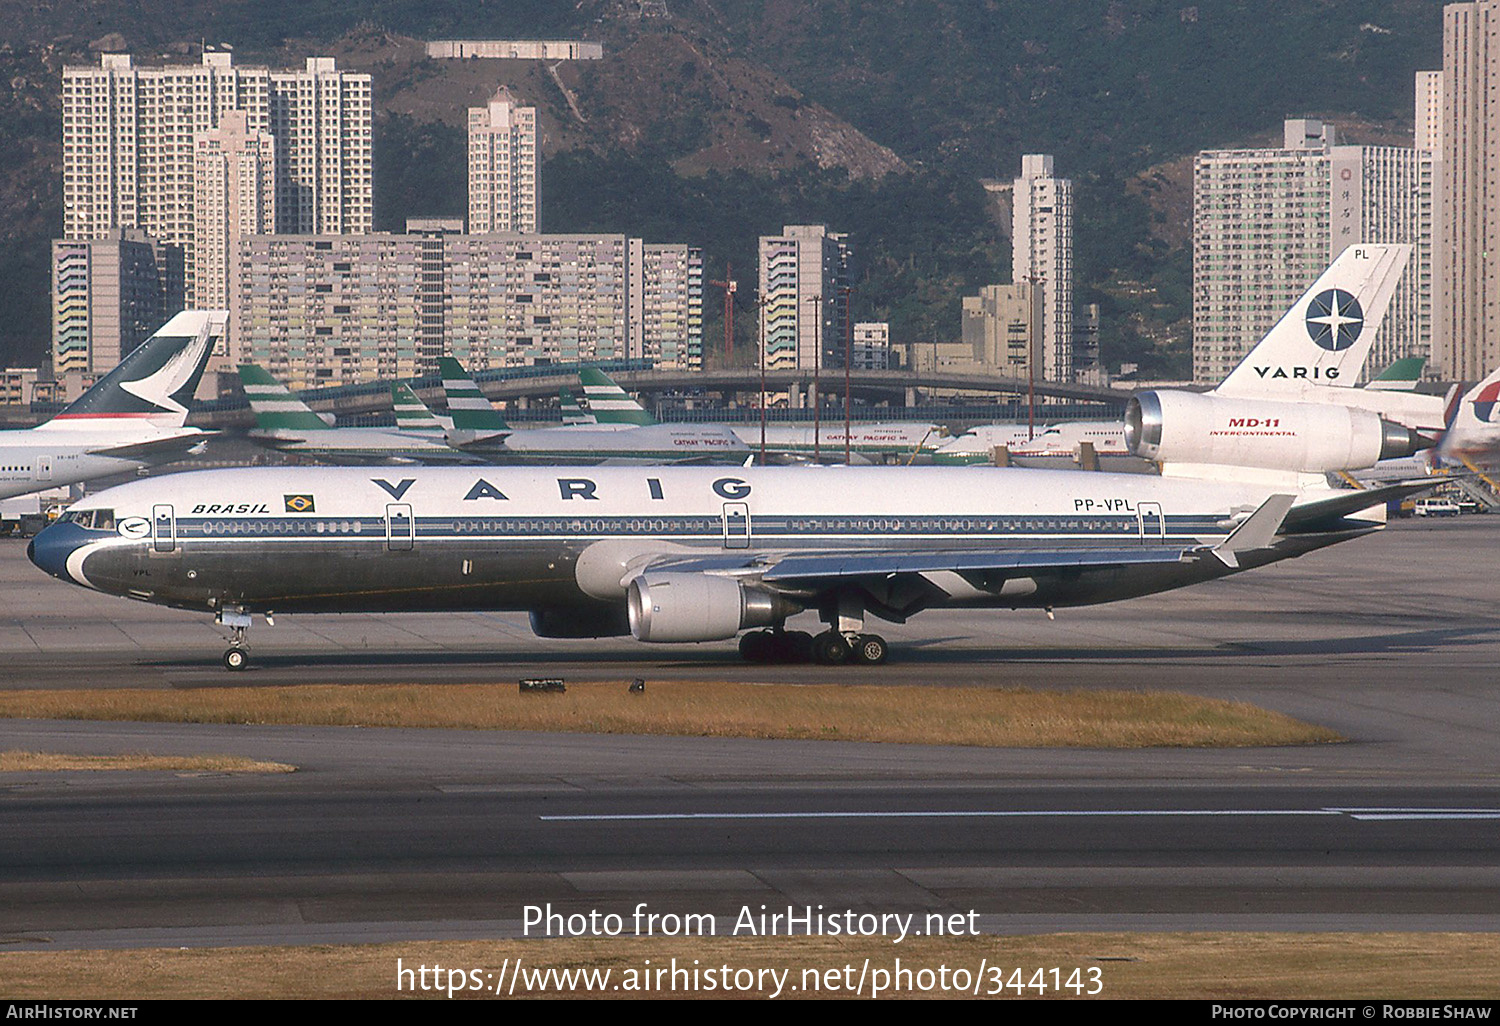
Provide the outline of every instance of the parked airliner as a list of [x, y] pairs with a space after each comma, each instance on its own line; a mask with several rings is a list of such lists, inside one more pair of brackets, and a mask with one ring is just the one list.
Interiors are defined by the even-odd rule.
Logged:
[[216, 311], [184, 311], [174, 316], [83, 395], [50, 420], [34, 428], [0, 433], [0, 499], [123, 473], [186, 456], [202, 447], [210, 433], [183, 426], [216, 337], [221, 334], [228, 314]]

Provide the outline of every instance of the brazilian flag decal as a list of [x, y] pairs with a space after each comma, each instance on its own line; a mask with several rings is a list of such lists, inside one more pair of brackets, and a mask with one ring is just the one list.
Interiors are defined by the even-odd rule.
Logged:
[[314, 512], [314, 497], [309, 494], [300, 494], [296, 495], [284, 495], [286, 512], [303, 513], [309, 513]]

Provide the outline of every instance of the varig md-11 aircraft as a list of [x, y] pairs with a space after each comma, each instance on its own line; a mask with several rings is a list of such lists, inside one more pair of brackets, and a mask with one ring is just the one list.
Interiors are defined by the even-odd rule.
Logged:
[[[253, 613], [481, 610], [529, 611], [534, 632], [547, 638], [633, 635], [643, 642], [725, 641], [748, 629], [739, 650], [749, 661], [811, 657], [824, 663], [884, 661], [887, 643], [865, 629], [869, 616], [900, 622], [931, 607], [1014, 608], [1086, 605], [1160, 592], [1240, 572], [1362, 535], [1378, 527], [1386, 500], [1426, 488], [1406, 484], [1357, 492], [1120, 474], [990, 468], [662, 467], [256, 468], [186, 473], [136, 481], [86, 497], [35, 538], [28, 551], [35, 565], [61, 579], [114, 595], [213, 614], [234, 633], [223, 662], [233, 670], [246, 665], [244, 635]], [[814, 638], [784, 629], [787, 618], [804, 610], [818, 611], [828, 630]]]

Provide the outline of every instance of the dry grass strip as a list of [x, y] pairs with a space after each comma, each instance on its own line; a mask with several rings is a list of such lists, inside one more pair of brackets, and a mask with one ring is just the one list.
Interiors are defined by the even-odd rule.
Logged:
[[715, 682], [652, 682], [644, 694], [629, 694], [624, 683], [569, 685], [565, 694], [520, 694], [514, 685], [323, 685], [172, 690], [125, 689], [0, 691], [0, 717], [181, 722], [452, 728], [867, 741], [999, 747], [1231, 747], [1324, 743], [1342, 740], [1337, 733], [1247, 704], [1165, 692], [1107, 691], [1042, 691], [1017, 688], [825, 685], [764, 685]]
[[291, 773], [297, 769], [293, 765], [226, 755], [164, 756], [147, 753], [131, 753], [115, 755], [86, 755], [12, 750], [0, 752], [0, 772], [99, 771], [129, 771], [144, 770], [213, 773]]
[[[491, 988], [516, 958], [529, 970], [594, 968], [612, 971], [603, 993], [578, 987], [532, 990], [517, 986], [514, 996], [723, 997], [724, 990], [703, 987], [704, 970], [788, 970], [784, 982], [799, 989], [782, 997], [846, 996], [865, 965], [894, 974], [898, 957], [916, 989], [924, 981], [918, 970], [966, 969], [973, 977], [983, 965], [1002, 969], [1006, 997], [1076, 997], [1071, 989], [1051, 990], [1053, 966], [1065, 984], [1074, 968], [1081, 984], [1097, 966], [1104, 998], [1233, 999], [1500, 999], [1500, 934], [1427, 934], [1119, 933], [1008, 937], [910, 938], [898, 946], [883, 938], [646, 938], [441, 942], [275, 948], [0, 953], [0, 999], [322, 998], [421, 998], [448, 1000], [446, 986], [477, 981]], [[679, 969], [700, 971], [698, 991], [609, 989], [649, 970], [670, 969], [674, 958]], [[889, 996], [912, 997], [973, 996], [937, 988]], [[397, 959], [414, 973], [406, 991], [397, 992]], [[734, 993], [738, 996], [771, 996], [774, 986], [769, 975], [761, 975], [767, 986]], [[1015, 968], [1026, 985], [1019, 996], [1010, 985]], [[1030, 985], [1045, 968], [1046, 994]], [[495, 996], [458, 990], [454, 998]], [[415, 970], [441, 967], [424, 980]], [[996, 978], [985, 971], [981, 994]]]

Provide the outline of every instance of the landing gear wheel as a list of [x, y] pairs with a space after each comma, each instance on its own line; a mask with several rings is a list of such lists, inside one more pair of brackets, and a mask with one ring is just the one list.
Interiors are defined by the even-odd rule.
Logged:
[[853, 658], [855, 662], [868, 665], [878, 665], [886, 661], [888, 654], [888, 646], [885, 640], [877, 635], [865, 634], [856, 636], [853, 647]]
[[225, 651], [222, 661], [226, 669], [232, 671], [241, 671], [249, 664], [249, 654], [246, 649], [239, 647], [231, 647]]
[[739, 642], [739, 652], [742, 659], [747, 662], [759, 663], [768, 661], [771, 655], [771, 635], [765, 631], [752, 631], [742, 636]]
[[807, 633], [800, 631], [790, 631], [788, 632], [773, 632], [771, 636], [775, 641], [773, 658], [780, 662], [791, 663], [804, 663], [810, 661], [812, 657], [813, 637]]
[[836, 632], [828, 631], [816, 636], [812, 641], [812, 657], [814, 662], [827, 665], [843, 664], [850, 656], [850, 648], [844, 638]]

